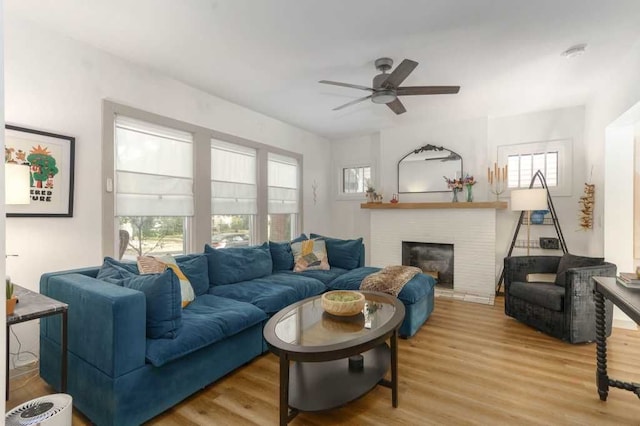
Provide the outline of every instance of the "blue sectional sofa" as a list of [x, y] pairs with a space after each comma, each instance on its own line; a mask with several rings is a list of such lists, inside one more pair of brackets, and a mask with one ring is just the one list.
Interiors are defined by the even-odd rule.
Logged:
[[[204, 253], [176, 257], [177, 263], [191, 283], [197, 297], [185, 307], [180, 309], [180, 284], [173, 271], [151, 275], [138, 275], [136, 265], [123, 263], [107, 258], [103, 266], [44, 274], [40, 282], [40, 292], [68, 304], [68, 393], [73, 396], [75, 406], [97, 425], [130, 425], [139, 424], [155, 416], [266, 351], [262, 330], [269, 317], [289, 304], [334, 289], [358, 289], [363, 278], [379, 268], [364, 267], [364, 247], [361, 240], [326, 239], [331, 270], [294, 272], [290, 243], [266, 243], [260, 246], [214, 250], [206, 245]], [[399, 333], [406, 338], [415, 334], [433, 310], [435, 281], [429, 275], [417, 274], [397, 296], [406, 305], [406, 316]], [[60, 390], [60, 318], [56, 316], [41, 320], [40, 351], [40, 376], [56, 389]]]

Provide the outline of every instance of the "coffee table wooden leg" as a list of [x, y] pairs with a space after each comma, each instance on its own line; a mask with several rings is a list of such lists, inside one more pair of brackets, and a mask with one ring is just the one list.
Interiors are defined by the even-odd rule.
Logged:
[[280, 400], [279, 404], [280, 424], [282, 426], [286, 426], [290, 420], [292, 420], [298, 413], [296, 409], [290, 410], [289, 407], [289, 360], [285, 354], [280, 354]]
[[398, 377], [397, 366], [398, 368], [397, 360], [398, 338], [398, 330], [396, 329], [391, 337], [391, 374], [392, 401], [392, 405], [395, 409], [398, 405]]
[[67, 391], [67, 381], [68, 349], [67, 314], [67, 310], [63, 310], [62, 315], [61, 345], [61, 392], [64, 393]]

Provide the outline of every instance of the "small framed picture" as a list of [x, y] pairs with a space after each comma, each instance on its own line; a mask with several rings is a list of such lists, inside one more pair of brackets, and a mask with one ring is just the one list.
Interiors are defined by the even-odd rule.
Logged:
[[75, 138], [57, 134], [10, 125], [5, 125], [5, 163], [23, 165], [29, 168], [30, 190], [30, 204], [6, 205], [7, 217], [73, 217], [74, 171], [74, 160]]

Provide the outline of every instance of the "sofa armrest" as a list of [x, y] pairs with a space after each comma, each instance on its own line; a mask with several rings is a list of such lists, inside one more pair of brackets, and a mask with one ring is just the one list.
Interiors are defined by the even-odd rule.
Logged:
[[[85, 274], [68, 271], [72, 273], [60, 273], [44, 274], [40, 281], [40, 292], [55, 299], [68, 304], [68, 350], [111, 377], [117, 377], [144, 365], [146, 348], [146, 301], [143, 293], [98, 280]], [[51, 340], [59, 344], [60, 340], [60, 315], [41, 320], [41, 334]]]
[[[567, 270], [566, 277], [564, 305], [566, 326], [565, 330], [568, 330], [570, 342], [575, 343], [595, 340], [595, 310], [594, 285], [591, 278], [595, 276], [615, 277], [617, 272], [616, 265], [606, 262], [604, 264], [595, 266], [571, 268]], [[607, 336], [610, 332], [612, 319], [612, 308], [611, 303], [607, 301], [606, 318], [606, 322]]]

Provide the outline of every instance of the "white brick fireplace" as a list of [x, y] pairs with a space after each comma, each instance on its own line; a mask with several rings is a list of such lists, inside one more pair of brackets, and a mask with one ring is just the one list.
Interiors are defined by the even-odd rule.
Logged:
[[370, 252], [372, 265], [380, 267], [402, 263], [402, 242], [406, 241], [447, 244], [454, 244], [454, 277], [453, 290], [436, 288], [436, 296], [447, 296], [480, 303], [493, 304], [495, 296], [496, 273], [495, 256], [496, 220], [496, 207], [492, 208], [453, 208], [405, 208], [367, 207], [363, 204], [363, 208], [371, 208], [370, 224], [371, 236]]

